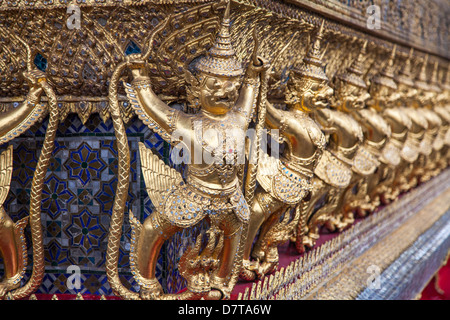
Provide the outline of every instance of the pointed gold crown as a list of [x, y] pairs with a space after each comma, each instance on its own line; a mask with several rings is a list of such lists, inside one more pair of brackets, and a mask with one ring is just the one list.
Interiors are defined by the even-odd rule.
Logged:
[[206, 56], [205, 56], [198, 61], [195, 67], [198, 71], [214, 76], [235, 77], [242, 75], [243, 71], [242, 64], [236, 59], [235, 52], [231, 43], [230, 26], [231, 23], [230, 18], [230, 1], [228, 1], [227, 7], [218, 33], [214, 44], [210, 49]]
[[367, 51], [367, 45], [368, 41], [366, 40], [364, 43], [358, 56], [353, 62], [351, 66], [347, 68], [345, 72], [338, 75], [337, 78], [343, 81], [351, 84], [358, 87], [365, 89], [368, 87], [362, 77], [363, 73], [363, 58]]
[[438, 70], [439, 64], [437, 61], [434, 63], [434, 67], [430, 82], [429, 86], [431, 90], [437, 93], [440, 93], [442, 90], [439, 85], [438, 80]]
[[399, 83], [404, 84], [410, 87], [413, 87], [414, 85], [413, 77], [411, 69], [411, 62], [414, 50], [415, 49], [411, 48], [409, 54], [409, 55], [403, 67], [399, 72], [395, 78], [395, 80]]
[[396, 45], [394, 45], [394, 46], [388, 61], [385, 67], [377, 74], [372, 78], [372, 82], [388, 87], [395, 90], [397, 89], [397, 86], [394, 80], [394, 63], [396, 52]]
[[321, 48], [321, 41], [323, 38], [324, 21], [323, 21], [311, 47], [310, 47], [306, 56], [303, 60], [303, 63], [297, 68], [294, 67], [292, 70], [294, 73], [302, 77], [306, 77], [321, 81], [327, 81], [329, 80], [325, 73], [323, 69], [323, 65], [322, 58], [324, 54]]
[[427, 54], [422, 65], [421, 69], [416, 78], [415, 85], [416, 88], [424, 91], [428, 91], [430, 88], [427, 82], [426, 71], [428, 63], [428, 54]]

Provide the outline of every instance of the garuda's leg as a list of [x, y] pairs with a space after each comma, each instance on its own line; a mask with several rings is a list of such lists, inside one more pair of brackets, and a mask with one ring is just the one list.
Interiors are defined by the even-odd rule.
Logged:
[[5, 268], [4, 280], [0, 284], [0, 297], [4, 296], [7, 292], [19, 286], [20, 282], [13, 284], [13, 280], [20, 274], [21, 270], [19, 270], [20, 261], [21, 257], [19, 255], [18, 249], [20, 245], [17, 241], [15, 233], [14, 223], [2, 208], [0, 208], [0, 253], [3, 258], [4, 270]]
[[415, 188], [418, 184], [424, 172], [425, 155], [421, 154], [420, 154], [416, 161], [413, 164], [412, 172], [411, 173], [408, 178], [408, 190]]
[[229, 298], [232, 290], [236, 282], [241, 268], [246, 235], [246, 226], [247, 222], [243, 223], [233, 211], [229, 211], [216, 214], [210, 214], [211, 227], [223, 231], [223, 248], [218, 260], [220, 260], [216, 269], [215, 269], [211, 278], [211, 288], [219, 290], [222, 292], [223, 298]]
[[146, 279], [145, 288], [141, 288], [141, 296], [146, 299], [150, 298], [154, 298], [163, 293], [162, 287], [161, 286], [155, 275], [157, 260], [163, 243], [177, 232], [182, 229], [173, 225], [160, 212], [155, 212], [145, 220], [142, 227], [138, 241], [137, 248], [137, 263], [138, 269], [142, 277]]
[[395, 193], [394, 188], [395, 179], [396, 171], [396, 167], [395, 167], [382, 163], [378, 169], [380, 176], [379, 180], [372, 194], [372, 201], [376, 201], [373, 206], [378, 206], [381, 204], [385, 205], [395, 200], [398, 194]]
[[303, 253], [307, 247], [309, 248], [313, 246], [315, 242], [313, 233], [316, 228], [315, 223], [319, 216], [326, 216], [328, 211], [326, 205], [328, 192], [331, 187], [317, 177], [313, 177], [312, 183], [313, 187], [308, 198], [303, 200], [304, 210], [301, 212], [302, 216], [300, 217], [296, 232], [295, 240], [294, 240], [296, 248], [299, 253]]
[[365, 195], [367, 195], [365, 192], [366, 189], [364, 177], [358, 174], [353, 173], [350, 184], [344, 191], [340, 197], [338, 202], [336, 214], [337, 224], [337, 228], [341, 231], [350, 225], [354, 222], [354, 218], [353, 209], [355, 207], [354, 203], [359, 203], [363, 201]]
[[378, 172], [369, 175], [364, 177], [358, 182], [358, 187], [357, 193], [353, 201], [353, 203], [350, 207], [350, 210], [354, 210], [358, 217], [362, 218], [374, 211], [379, 204], [379, 201], [377, 201], [377, 197], [373, 198], [372, 196], [375, 188], [375, 186], [372, 180], [379, 180]]
[[379, 206], [380, 203], [378, 189], [382, 183], [383, 180], [386, 173], [387, 164], [381, 163], [380, 164], [374, 173], [368, 178], [367, 191], [370, 200], [370, 204], [374, 209]]
[[[244, 251], [242, 278], [246, 280], [253, 280], [256, 278], [259, 267], [259, 263], [265, 258], [266, 251], [264, 248], [264, 240], [267, 233], [277, 221], [278, 216], [277, 213], [283, 205], [282, 203], [274, 198], [259, 186], [255, 194], [254, 200], [251, 206], [250, 213], [251, 211], [248, 230]], [[257, 234], [260, 229], [260, 233], [252, 250], [252, 246]], [[257, 260], [250, 263], [250, 255]]]
[[395, 171], [395, 175], [393, 185], [393, 193], [391, 197], [393, 198], [393, 197], [397, 198], [401, 193], [406, 191], [409, 189], [408, 178], [413, 168], [413, 164], [412, 163], [408, 163], [406, 160], [402, 160], [400, 164], [396, 167]]

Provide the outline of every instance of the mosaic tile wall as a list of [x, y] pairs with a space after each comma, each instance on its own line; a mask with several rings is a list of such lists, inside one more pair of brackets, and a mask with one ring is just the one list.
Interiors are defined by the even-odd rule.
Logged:
[[[105, 258], [110, 218], [117, 180], [117, 154], [113, 126], [110, 120], [103, 122], [98, 115], [92, 115], [84, 125], [76, 115], [71, 115], [59, 126], [52, 162], [47, 174], [43, 195], [42, 208], [42, 223], [44, 230], [45, 260], [46, 272], [43, 282], [37, 293], [74, 293], [106, 295], [112, 295], [105, 272]], [[146, 193], [145, 184], [141, 176], [138, 142], [144, 142], [147, 147], [158, 153], [169, 163], [170, 146], [154, 133], [137, 118], [133, 118], [127, 126], [127, 131], [131, 155], [131, 172], [128, 205], [125, 215], [119, 263], [119, 272], [125, 286], [139, 290], [129, 271], [129, 254], [131, 229], [128, 219], [128, 210], [132, 210], [142, 221], [152, 213], [152, 204]], [[14, 148], [14, 169], [10, 192], [4, 207], [14, 222], [28, 215], [29, 197], [34, 170], [37, 163], [45, 133], [47, 120], [35, 126], [26, 133], [11, 142]], [[190, 244], [205, 226], [201, 225], [179, 233], [171, 240], [166, 242], [161, 251], [157, 267], [157, 276], [166, 292], [176, 292], [184, 287], [185, 283], [178, 273], [177, 264], [185, 248]], [[82, 277], [82, 286], [80, 290], [68, 290], [66, 281], [70, 274], [66, 270], [71, 264], [81, 267]], [[31, 238], [29, 225], [26, 230], [28, 248], [31, 248]], [[31, 274], [31, 266], [23, 280], [25, 282]], [[29, 261], [32, 261], [32, 250], [29, 249]], [[3, 274], [3, 265], [0, 265], [0, 274]], [[2, 145], [0, 152], [8, 146]]]

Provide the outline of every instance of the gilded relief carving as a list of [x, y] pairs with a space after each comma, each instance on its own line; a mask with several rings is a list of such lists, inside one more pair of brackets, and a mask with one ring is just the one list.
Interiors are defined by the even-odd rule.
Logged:
[[[424, 2], [415, 7], [411, 1], [374, 3], [384, 11], [382, 28], [365, 33], [367, 1], [171, 0], [114, 3], [106, 0], [99, 4], [88, 0], [79, 6], [82, 13], [79, 28], [69, 28], [66, 9], [47, 2], [0, 1], [0, 248], [4, 273], [0, 288], [0, 299], [26, 299], [43, 284], [47, 266], [61, 259], [61, 243], [46, 239], [62, 232], [70, 239], [70, 247], [82, 246], [87, 259], [93, 259], [92, 251], [103, 257], [102, 269], [111, 294], [131, 300], [230, 299], [239, 279], [251, 282], [279, 272], [280, 246], [287, 244], [300, 255], [314, 248], [323, 233], [343, 232], [359, 219], [367, 219], [383, 205], [392, 205], [400, 196], [441, 175], [447, 169], [450, 157], [449, 64], [445, 30], [440, 25], [448, 19], [437, 0], [424, 10]], [[15, 161], [15, 142], [37, 132], [42, 141], [34, 161]], [[71, 138], [87, 137], [80, 150], [67, 150], [58, 138], [77, 116], [86, 135], [76, 131]], [[13, 216], [10, 197], [25, 199], [29, 208], [24, 217]], [[158, 271], [172, 269], [177, 288], [170, 288]], [[107, 217], [92, 211], [94, 201], [105, 207], [99, 198], [108, 200]], [[15, 191], [16, 180], [32, 180], [29, 190]], [[77, 177], [79, 184], [69, 183], [55, 173], [67, 169], [66, 177]], [[113, 179], [101, 182], [103, 170], [110, 170]], [[61, 219], [56, 212], [64, 201], [67, 213]], [[139, 132], [151, 131], [152, 143]], [[173, 255], [169, 263], [159, 261], [169, 253]], [[51, 197], [55, 200], [51, 210], [45, 211]], [[65, 161], [55, 156], [64, 148]], [[25, 240], [27, 231], [32, 242], [29, 249]], [[61, 226], [63, 219], [71, 220], [71, 226]], [[76, 199], [82, 209], [68, 204]], [[95, 146], [88, 141], [99, 134]], [[140, 205], [132, 205], [135, 196]], [[31, 264], [26, 258], [31, 250]]]

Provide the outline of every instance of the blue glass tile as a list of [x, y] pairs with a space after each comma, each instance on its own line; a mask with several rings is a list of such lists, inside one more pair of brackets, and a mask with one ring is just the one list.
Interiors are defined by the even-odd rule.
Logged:
[[45, 72], [47, 68], [47, 59], [44, 57], [39, 53], [37, 53], [34, 58], [34, 63], [37, 68], [42, 71]]
[[137, 44], [130, 40], [127, 46], [125, 51], [125, 55], [136, 54], [137, 54], [141, 53], [141, 49], [137, 46]]

